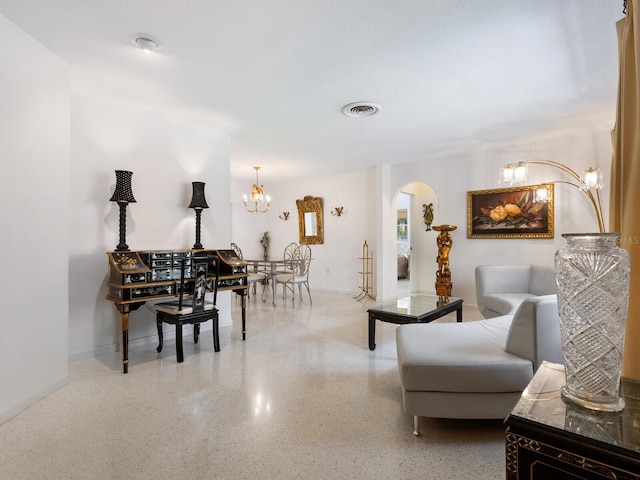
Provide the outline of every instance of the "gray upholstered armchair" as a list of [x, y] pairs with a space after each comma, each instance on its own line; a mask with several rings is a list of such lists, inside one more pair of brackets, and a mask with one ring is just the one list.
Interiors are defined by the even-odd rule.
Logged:
[[396, 330], [397, 353], [405, 413], [414, 416], [414, 434], [418, 435], [419, 417], [492, 419], [506, 417], [517, 402], [539, 365], [544, 361], [563, 363], [556, 295], [530, 297], [524, 300], [514, 315], [506, 315], [490, 319], [459, 323], [432, 323], [400, 325]]
[[484, 317], [489, 318], [515, 313], [522, 301], [533, 296], [556, 294], [555, 271], [553, 267], [537, 265], [482, 265], [475, 268], [476, 294], [477, 306]]

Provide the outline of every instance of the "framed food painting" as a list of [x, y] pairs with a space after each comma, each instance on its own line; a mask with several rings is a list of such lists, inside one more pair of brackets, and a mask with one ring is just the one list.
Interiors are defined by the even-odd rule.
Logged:
[[553, 200], [554, 196], [553, 184], [536, 185], [487, 190], [471, 191], [467, 192], [467, 238], [553, 238], [554, 232]]

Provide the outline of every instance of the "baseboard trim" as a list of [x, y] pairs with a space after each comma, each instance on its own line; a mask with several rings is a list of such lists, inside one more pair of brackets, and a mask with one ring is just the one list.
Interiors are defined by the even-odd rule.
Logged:
[[68, 373], [66, 373], [55, 380], [40, 387], [29, 394], [13, 402], [8, 406], [0, 411], [0, 425], [1, 425], [40, 401], [64, 386], [68, 384]]
[[[120, 343], [96, 347], [92, 349], [76, 352], [68, 353], [68, 360], [72, 361], [96, 357], [113, 353], [121, 350]], [[153, 345], [157, 345], [158, 341], [157, 334], [149, 335], [132, 339], [130, 338], [128, 343], [129, 349]], [[167, 326], [163, 333], [164, 341], [175, 340], [175, 329], [171, 326]], [[230, 316], [224, 319], [219, 319], [219, 328], [232, 326], [232, 320]], [[201, 332], [211, 331], [213, 327], [212, 322], [201, 323]], [[193, 327], [190, 325], [185, 325], [183, 329], [183, 336], [187, 336], [193, 334]]]

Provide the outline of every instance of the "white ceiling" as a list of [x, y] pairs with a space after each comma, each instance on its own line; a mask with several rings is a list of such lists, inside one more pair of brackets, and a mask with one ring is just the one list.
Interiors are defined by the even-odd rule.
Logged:
[[[355, 170], [386, 161], [391, 164], [433, 159], [448, 153], [528, 136], [600, 125], [605, 121], [613, 127], [617, 85], [617, 50], [615, 22], [623, 17], [621, 0], [0, 0], [0, 12], [71, 65], [75, 90], [84, 94], [147, 109], [226, 132], [232, 137], [232, 179], [254, 179], [253, 165], [262, 165], [261, 180]], [[361, 119], [343, 115], [342, 106], [355, 101], [377, 102], [383, 108], [378, 115]], [[145, 54], [131, 44], [131, 35], [142, 32], [152, 35], [162, 45], [154, 54]]]

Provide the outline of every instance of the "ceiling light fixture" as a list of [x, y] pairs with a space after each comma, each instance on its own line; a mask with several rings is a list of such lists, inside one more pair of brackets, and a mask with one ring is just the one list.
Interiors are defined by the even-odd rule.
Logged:
[[151, 36], [147, 34], [138, 33], [131, 36], [131, 40], [133, 44], [142, 50], [149, 53], [154, 51], [160, 47], [158, 41]]
[[271, 201], [267, 194], [265, 198], [263, 185], [259, 184], [258, 172], [261, 166], [254, 166], [256, 173], [256, 182], [252, 186], [250, 200], [254, 205], [251, 209], [249, 206], [249, 200], [245, 194], [244, 197], [244, 204], [245, 208], [248, 212], [265, 213], [269, 210]]

